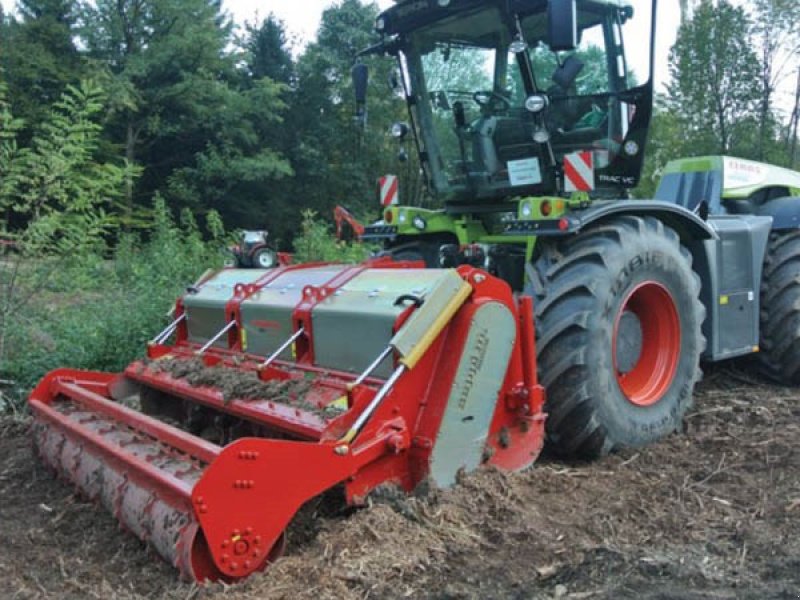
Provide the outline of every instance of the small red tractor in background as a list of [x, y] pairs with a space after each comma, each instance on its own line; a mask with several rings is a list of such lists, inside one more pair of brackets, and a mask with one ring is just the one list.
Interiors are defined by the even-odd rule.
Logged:
[[287, 265], [291, 263], [291, 254], [278, 252], [269, 245], [267, 241], [269, 235], [267, 230], [243, 230], [240, 235], [239, 243], [229, 248], [230, 256], [226, 262], [227, 266], [269, 269], [282, 265]]

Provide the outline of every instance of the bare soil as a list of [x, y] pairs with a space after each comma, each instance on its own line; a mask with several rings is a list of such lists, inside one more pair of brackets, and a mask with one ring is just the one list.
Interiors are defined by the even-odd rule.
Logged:
[[332, 512], [328, 502], [312, 501], [289, 530], [288, 553], [266, 572], [236, 586], [211, 585], [203, 587], [178, 582], [177, 574], [99, 508], [74, 497], [69, 486], [54, 479], [32, 456], [25, 421], [0, 420], [0, 598], [189, 598], [239, 600], [262, 598], [438, 598], [560, 598], [657, 599], [800, 598], [800, 391], [769, 385], [729, 368], [711, 373], [697, 391], [695, 407], [685, 420], [685, 431], [649, 448], [617, 454], [590, 464], [568, 463], [545, 457], [528, 471], [510, 475], [487, 469], [466, 478], [455, 488], [410, 498], [383, 490], [367, 509]]

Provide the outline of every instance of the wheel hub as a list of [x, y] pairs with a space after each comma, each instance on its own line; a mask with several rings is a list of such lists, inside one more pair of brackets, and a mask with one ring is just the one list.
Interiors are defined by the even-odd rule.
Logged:
[[681, 349], [681, 337], [680, 320], [675, 303], [669, 291], [660, 282], [648, 281], [637, 285], [628, 295], [622, 304], [615, 323], [612, 344], [612, 354], [617, 381], [621, 391], [628, 401], [637, 406], [644, 407], [656, 404], [668, 391], [676, 373]]
[[643, 339], [641, 322], [636, 314], [629, 310], [625, 310], [621, 316], [617, 330], [616, 357], [617, 372], [621, 374], [626, 374], [632, 371], [641, 358]]

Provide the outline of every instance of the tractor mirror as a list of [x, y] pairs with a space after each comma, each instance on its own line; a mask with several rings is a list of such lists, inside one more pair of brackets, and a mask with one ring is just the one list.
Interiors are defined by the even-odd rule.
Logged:
[[548, 24], [549, 46], [552, 51], [565, 51], [574, 50], [578, 45], [576, 0], [549, 0], [547, 16]]
[[355, 65], [354, 65], [351, 72], [352, 76], [356, 102], [357, 105], [364, 105], [366, 102], [368, 78], [368, 67], [364, 64], [360, 63]]
[[569, 90], [584, 67], [584, 63], [574, 55], [566, 58], [562, 64], [556, 68], [552, 76], [552, 81], [564, 90]]

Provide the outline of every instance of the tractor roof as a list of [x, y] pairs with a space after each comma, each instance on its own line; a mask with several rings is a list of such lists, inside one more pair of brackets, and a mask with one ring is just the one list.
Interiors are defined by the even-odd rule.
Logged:
[[[376, 20], [376, 28], [378, 32], [387, 35], [403, 34], [450, 16], [483, 8], [507, 6], [510, 11], [521, 14], [528, 14], [546, 11], [548, 0], [398, 0], [394, 6], [381, 13]], [[614, 6], [629, 6], [630, 2], [623, 0], [580, 0], [581, 5], [595, 5], [599, 7]]]

